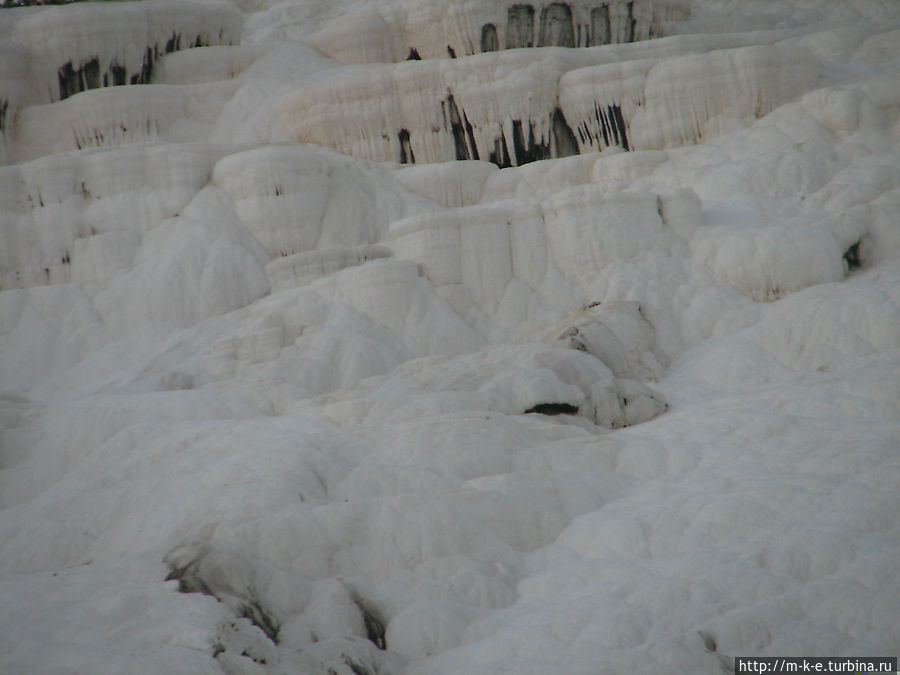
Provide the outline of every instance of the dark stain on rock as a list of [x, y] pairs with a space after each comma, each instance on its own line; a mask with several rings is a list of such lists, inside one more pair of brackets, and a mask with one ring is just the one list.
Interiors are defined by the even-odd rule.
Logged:
[[480, 159], [474, 134], [474, 130], [472, 125], [469, 121], [464, 110], [463, 113], [463, 123], [471, 152], [472, 159], [478, 160]]
[[489, 156], [489, 160], [500, 168], [508, 168], [512, 165], [505, 134], [501, 126], [500, 135], [495, 141], [494, 149]]
[[58, 69], [58, 74], [59, 94], [60, 100], [64, 99], [84, 89], [77, 88], [81, 85], [80, 76], [76, 75], [71, 60]]
[[614, 104], [608, 107], [615, 122], [616, 128], [618, 132], [619, 143], [626, 151], [630, 149], [629, 146], [625, 122], [619, 105]]
[[165, 47], [165, 53], [171, 53], [180, 49], [180, 42], [181, 36], [173, 32], [172, 36], [167, 40]]
[[99, 59], [95, 57], [82, 65], [82, 75], [84, 82], [84, 89], [86, 90], [98, 88], [101, 86], [100, 70]]
[[636, 20], [633, 13], [634, 3], [633, 1], [627, 3], [627, 13], [628, 21], [626, 35], [626, 42], [632, 42], [635, 40], [635, 34]]
[[126, 68], [114, 61], [110, 63], [108, 70], [111, 76], [112, 84], [114, 86], [126, 85], [127, 81], [127, 75]]
[[146, 84], [150, 83], [154, 65], [154, 53], [149, 46], [146, 48], [142, 64], [140, 74], [139, 83]]
[[398, 138], [400, 145], [400, 151], [401, 155], [400, 160], [400, 164], [415, 163], [415, 159], [410, 142], [410, 135], [408, 130], [404, 128], [398, 132]]
[[101, 86], [99, 59], [95, 57], [85, 61], [76, 69], [71, 60], [58, 69], [59, 96], [60, 100], [89, 89], [97, 88]]
[[[618, 145], [626, 150], [630, 150], [627, 132], [627, 126], [621, 111], [621, 106], [617, 104], [611, 104], [604, 108], [599, 105], [595, 105], [595, 116], [600, 134], [603, 140], [603, 145], [608, 146]], [[586, 130], [581, 133], [592, 137], [589, 131]]]
[[538, 46], [575, 47], [575, 38], [571, 8], [565, 3], [552, 3], [543, 9], [541, 13], [540, 30], [538, 42]]
[[534, 10], [533, 6], [525, 4], [518, 4], [511, 6], [508, 10], [507, 21], [506, 48], [508, 49], [533, 46], [534, 22]]
[[145, 51], [140, 72], [133, 75], [130, 80], [130, 84], [145, 84], [149, 83], [152, 76], [154, 60], [154, 51], [151, 47], [147, 47]]
[[[479, 158], [472, 127], [465, 115], [464, 110], [462, 117], [452, 94], [448, 92], [448, 97], [442, 104], [444, 115], [445, 125], [449, 124], [450, 130], [454, 139], [456, 160], [465, 160]], [[467, 143], [467, 132], [471, 145], [471, 150]]]

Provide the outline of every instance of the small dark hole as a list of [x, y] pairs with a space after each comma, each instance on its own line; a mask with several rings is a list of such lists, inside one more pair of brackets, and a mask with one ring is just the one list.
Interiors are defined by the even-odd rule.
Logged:
[[859, 269], [861, 266], [861, 262], [859, 249], [861, 241], [858, 241], [848, 248], [843, 255], [843, 260], [846, 262], [848, 270]]

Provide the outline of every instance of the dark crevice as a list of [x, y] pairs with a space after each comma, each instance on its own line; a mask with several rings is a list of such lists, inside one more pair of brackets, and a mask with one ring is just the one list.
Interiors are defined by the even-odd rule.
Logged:
[[555, 157], [565, 157], [579, 154], [579, 147], [576, 138], [563, 113], [558, 106], [554, 111], [552, 121], [552, 130], [555, 148]]
[[605, 110], [595, 103], [595, 117], [599, 126], [600, 135], [602, 136], [604, 146], [610, 146], [617, 145], [626, 150], [630, 150], [627, 132], [627, 126], [619, 104], [614, 104], [608, 105]]
[[273, 617], [263, 610], [257, 601], [242, 604], [239, 617], [248, 619], [256, 626], [261, 629], [274, 644], [279, 644], [278, 635], [280, 627]]
[[153, 49], [147, 47], [145, 51], [140, 72], [132, 76], [130, 80], [130, 84], [145, 84], [149, 83], [152, 75], [154, 59], [154, 54]]
[[416, 49], [411, 47], [409, 52], [405, 60], [421, 60], [421, 57]]
[[620, 140], [619, 127], [616, 121], [613, 111], [613, 106], [607, 106], [606, 115], [607, 122], [610, 128], [610, 134], [612, 143], [616, 145], [620, 145]]
[[595, 114], [603, 140], [604, 145], [609, 146], [610, 142], [609, 138], [608, 127], [605, 116], [600, 110], [599, 105], [595, 105]]
[[400, 160], [400, 164], [415, 163], [415, 158], [410, 143], [410, 135], [408, 130], [404, 128], [399, 131], [398, 136], [400, 144], [400, 151], [401, 155]]
[[448, 54], [451, 59], [455, 59], [456, 58], [456, 54], [454, 49], [449, 45], [447, 45], [447, 48]]
[[84, 82], [84, 90], [99, 88], [101, 80], [100, 75], [100, 67], [98, 58], [95, 57], [83, 64], [81, 69]]
[[454, 140], [456, 160], [465, 160], [472, 159], [466, 141], [466, 132], [459, 111], [452, 94], [448, 93], [448, 98], [446, 99], [445, 118], [445, 124], [448, 120]]
[[851, 271], [860, 268], [862, 263], [860, 255], [860, 247], [861, 241], [857, 241], [847, 249], [843, 255], [843, 261], [846, 263], [848, 271]]
[[512, 164], [511, 156], [509, 152], [507, 140], [505, 136], [505, 132], [501, 131], [502, 151], [503, 167], [510, 167]]
[[71, 60], [58, 69], [58, 79], [60, 100], [89, 89], [100, 88], [102, 80], [100, 73], [99, 59], [95, 57], [82, 63], [80, 67], [75, 69]]
[[513, 120], [513, 143], [515, 156], [517, 165], [521, 165], [550, 157], [550, 152], [549, 143], [540, 142], [536, 142], [533, 123], [529, 122], [529, 132], [527, 142], [524, 136], [523, 126], [521, 120]]
[[380, 650], [387, 650], [386, 637], [386, 622], [378, 610], [373, 607], [365, 600], [355, 594], [355, 601], [362, 614], [363, 619], [368, 639]]
[[150, 83], [152, 75], [154, 63], [154, 53], [149, 46], [145, 51], [144, 60], [143, 58], [140, 76], [139, 83], [146, 84]]
[[[179, 584], [178, 591], [182, 593], [200, 593], [214, 597], [219, 601], [223, 603], [223, 598], [201, 578], [199, 570], [200, 559], [194, 559], [181, 568], [170, 564], [170, 571], [165, 580], [177, 580]], [[242, 597], [236, 612], [240, 617], [249, 620], [262, 631], [274, 644], [278, 643], [279, 624], [275, 618], [265, 610], [255, 598]], [[235, 596], [229, 595], [225, 598], [233, 603]], [[235, 611], [234, 605], [231, 603], [230, 607]]]
[[522, 129], [522, 124], [521, 120], [513, 120], [513, 143], [517, 166], [526, 163], [525, 145], [525, 141]]
[[573, 415], [577, 415], [579, 411], [578, 407], [568, 403], [556, 402], [538, 404], [524, 412], [527, 414], [562, 415], [560, 414]]
[[466, 134], [468, 140], [472, 158], [476, 160], [480, 159], [474, 135], [473, 125], [469, 121], [464, 110], [463, 113], [463, 121]]
[[58, 70], [59, 95], [61, 100], [83, 90], [79, 88], [80, 84], [80, 77], [76, 75], [70, 60]]
[[171, 38], [166, 42], [165, 49], [165, 53], [170, 53], [176, 51], [180, 49], [180, 44], [181, 36], [173, 32]]

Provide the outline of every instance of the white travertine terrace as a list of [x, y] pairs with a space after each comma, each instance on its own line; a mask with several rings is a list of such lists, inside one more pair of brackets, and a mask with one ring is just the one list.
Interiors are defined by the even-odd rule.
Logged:
[[559, 46], [564, 47], [587, 47], [635, 42], [667, 34], [670, 26], [687, 18], [690, 13], [689, 3], [682, 0], [628, 0], [521, 3], [487, 3], [476, 0], [466, 0], [443, 5], [423, 0], [409, 0], [361, 8], [330, 20], [318, 31], [308, 37], [309, 43], [343, 63], [393, 62], [419, 58], [453, 58], [506, 49]]
[[[150, 82], [155, 64], [166, 54], [191, 47], [237, 44], [240, 40], [242, 15], [230, 4], [212, 2], [200, 4], [175, 0], [151, 0], [147, 2], [112, 3], [108, 5], [80, 3], [65, 7], [21, 8], [0, 13], [0, 164], [32, 157], [28, 152], [22, 157], [10, 154], [12, 127], [19, 116], [31, 116], [28, 107], [62, 100], [84, 91], [97, 88]], [[57, 121], [39, 117], [37, 122], [45, 129], [59, 126]], [[90, 114], [84, 109], [62, 114], [70, 120]], [[121, 130], [108, 128], [94, 132], [112, 135]], [[31, 137], [26, 129], [23, 145], [30, 146]], [[166, 117], [158, 105], [155, 114]], [[68, 148], [63, 145], [52, 148], [57, 151]], [[147, 105], [145, 101], [132, 105]]]

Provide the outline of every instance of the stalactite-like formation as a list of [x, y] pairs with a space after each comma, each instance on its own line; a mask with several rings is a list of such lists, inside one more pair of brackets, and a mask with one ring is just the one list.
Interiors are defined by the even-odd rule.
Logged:
[[[182, 38], [181, 34], [173, 33], [160, 50], [160, 45], [147, 46], [144, 50], [140, 68], [129, 76], [127, 69], [116, 60], [111, 60], [101, 74], [101, 57], [95, 56], [81, 62], [77, 67], [70, 60], [58, 69], [58, 99], [62, 100], [80, 92], [103, 87], [130, 84], [147, 84], [151, 82], [155, 63], [164, 55], [181, 49]], [[192, 47], [207, 46], [210, 42], [198, 34], [191, 44]]]

